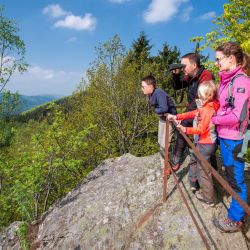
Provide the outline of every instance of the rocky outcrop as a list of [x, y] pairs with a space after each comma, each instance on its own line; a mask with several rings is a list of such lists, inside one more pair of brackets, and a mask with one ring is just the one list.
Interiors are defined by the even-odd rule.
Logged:
[[14, 222], [8, 227], [4, 233], [0, 235], [0, 250], [7, 250], [11, 249], [12, 250], [16, 250], [21, 249], [18, 238], [17, 233], [18, 228], [21, 222]]
[[[200, 237], [176, 186], [172, 175], [168, 181], [168, 194], [166, 203], [162, 203], [163, 178], [158, 154], [146, 157], [135, 157], [128, 154], [118, 158], [106, 160], [93, 171], [89, 175], [84, 181], [44, 215], [37, 227], [37, 233], [32, 244], [32, 249], [74, 250], [89, 249], [207, 249]], [[245, 228], [243, 233], [223, 234], [217, 231], [212, 222], [214, 217], [221, 216], [226, 212], [224, 205], [229, 202], [228, 198], [223, 192], [219, 199], [224, 201], [213, 208], [201, 204], [189, 190], [187, 178], [187, 168], [183, 167], [177, 174], [178, 179], [190, 206], [206, 238], [211, 249], [247, 249], [247, 240], [248, 228]], [[10, 244], [0, 243], [0, 249], [13, 249]], [[188, 158], [183, 165], [187, 166]]]

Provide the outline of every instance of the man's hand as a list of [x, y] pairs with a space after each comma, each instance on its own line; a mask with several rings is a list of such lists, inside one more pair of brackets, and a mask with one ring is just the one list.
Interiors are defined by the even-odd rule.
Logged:
[[171, 71], [173, 74], [181, 74], [179, 73], [183, 70], [179, 69], [175, 69]]

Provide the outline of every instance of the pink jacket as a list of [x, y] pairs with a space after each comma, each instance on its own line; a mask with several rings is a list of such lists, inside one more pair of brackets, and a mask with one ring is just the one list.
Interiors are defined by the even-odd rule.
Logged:
[[[247, 127], [248, 122], [250, 103], [250, 78], [243, 76], [236, 78], [233, 83], [232, 91], [232, 95], [234, 98], [234, 108], [231, 108], [229, 104], [226, 99], [228, 98], [229, 94], [229, 85], [232, 78], [236, 75], [243, 72], [240, 65], [237, 68], [229, 72], [223, 72], [219, 73], [220, 78], [219, 95], [220, 108], [219, 109], [216, 116], [212, 117], [212, 121], [217, 127], [218, 136], [225, 139], [238, 140], [242, 139], [244, 136], [240, 132], [245, 131], [246, 125]], [[246, 117], [243, 122], [241, 131], [240, 130], [240, 117], [246, 113]], [[247, 108], [243, 109], [244, 103], [248, 102]]]

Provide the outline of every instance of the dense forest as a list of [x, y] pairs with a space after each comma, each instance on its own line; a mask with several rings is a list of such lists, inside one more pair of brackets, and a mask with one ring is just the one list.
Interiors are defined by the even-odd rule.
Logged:
[[[50, 103], [17, 115], [20, 108], [20, 102], [18, 94], [14, 94], [4, 91], [4, 87], [15, 70], [25, 71], [27, 66], [23, 59], [25, 47], [17, 32], [16, 23], [3, 16], [3, 9], [1, 9], [0, 26], [0, 40], [9, 42], [10, 46], [6, 50], [18, 49], [19, 60], [13, 64], [11, 70], [4, 72], [4, 65], [0, 71], [0, 79], [3, 94], [0, 106], [0, 203], [1, 210], [0, 217], [0, 230], [14, 221], [20, 220], [29, 222], [37, 219], [53, 204], [82, 181], [84, 177], [104, 159], [118, 156], [129, 152], [137, 156], [149, 155], [158, 152], [157, 139], [157, 118], [149, 107], [147, 100], [141, 91], [141, 84], [140, 79], [148, 74], [152, 74], [156, 77], [158, 86], [175, 98], [181, 94], [172, 90], [172, 76], [167, 70], [169, 65], [180, 60], [180, 50], [176, 47], [170, 47], [167, 42], [162, 45], [162, 49], [155, 55], [151, 54], [152, 45], [146, 34], [142, 32], [136, 40], [132, 43], [130, 48], [126, 49], [117, 35], [96, 48], [96, 59], [91, 63], [87, 73], [87, 80], [82, 80], [73, 95]], [[225, 39], [232, 39], [241, 43], [246, 51], [250, 52], [249, 35], [249, 11], [243, 15], [242, 8], [250, 10], [250, 2], [230, 0], [228, 5], [224, 6], [224, 14], [216, 19], [217, 28], [205, 37], [194, 37], [194, 50], [201, 53], [206, 46], [212, 47]], [[208, 68], [211, 64], [205, 56], [204, 63]], [[241, 34], [237, 32], [240, 28]], [[215, 74], [215, 69], [211, 67]], [[10, 67], [9, 63], [6, 67]], [[6, 75], [9, 71], [10, 75]]]

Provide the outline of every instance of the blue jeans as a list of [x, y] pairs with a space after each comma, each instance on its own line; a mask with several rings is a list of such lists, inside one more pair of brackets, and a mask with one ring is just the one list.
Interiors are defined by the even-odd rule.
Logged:
[[[247, 202], [247, 187], [244, 178], [244, 172], [245, 162], [237, 160], [237, 155], [239, 151], [240, 147], [239, 147], [243, 140], [234, 140], [219, 138], [220, 144], [220, 148], [222, 156], [224, 166], [225, 166], [227, 180], [230, 185], [243, 201]], [[236, 200], [232, 196], [232, 201], [228, 210], [228, 216], [231, 220], [236, 221], [241, 221], [245, 214], [244, 210]]]

